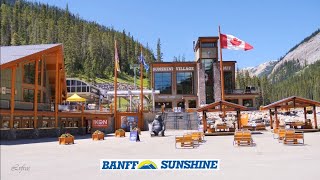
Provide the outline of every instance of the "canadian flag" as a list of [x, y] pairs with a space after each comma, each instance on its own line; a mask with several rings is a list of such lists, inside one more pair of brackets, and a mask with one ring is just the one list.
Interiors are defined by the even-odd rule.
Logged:
[[223, 48], [235, 50], [243, 50], [247, 51], [248, 50], [253, 49], [253, 46], [236, 37], [232, 35], [222, 34], [220, 34], [220, 42], [221, 48]]

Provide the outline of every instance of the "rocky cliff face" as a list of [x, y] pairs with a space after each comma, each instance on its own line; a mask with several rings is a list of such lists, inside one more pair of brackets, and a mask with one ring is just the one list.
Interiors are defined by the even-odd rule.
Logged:
[[242, 72], [247, 71], [248, 71], [250, 76], [252, 77], [254, 76], [261, 77], [266, 75], [266, 76], [270, 74], [272, 71], [274, 67], [278, 61], [274, 60], [270, 61], [269, 61], [259, 65], [255, 67], [250, 67], [242, 69], [241, 70]]
[[[272, 79], [286, 79], [286, 77], [292, 75], [291, 71], [297, 72], [301, 70], [305, 67], [315, 62], [320, 60], [320, 30], [317, 30], [312, 34], [308, 37], [307, 37], [300, 43], [294, 47], [282, 58], [278, 61], [274, 60], [266, 62], [255, 67], [249, 67], [240, 70], [243, 72], [248, 71], [250, 76], [255, 76], [260, 77], [265, 75]], [[285, 71], [286, 73], [281, 72]]]
[[302, 43], [295, 48], [291, 51], [286, 54], [274, 67], [271, 73], [272, 74], [274, 73], [281, 67], [286, 63], [291, 61], [295, 61], [301, 64], [299, 65], [301, 66], [305, 66], [311, 64], [312, 64], [317, 61], [320, 60], [320, 32], [319, 32], [314, 36], [312, 37], [308, 40]]

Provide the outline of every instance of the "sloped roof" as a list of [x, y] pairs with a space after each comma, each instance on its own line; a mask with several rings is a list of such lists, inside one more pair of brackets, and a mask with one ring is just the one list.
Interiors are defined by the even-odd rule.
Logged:
[[0, 60], [0, 65], [6, 64], [21, 58], [37, 53], [60, 45], [62, 44], [41, 44], [39, 45], [31, 45], [13, 46], [1, 46], [0, 52], [1, 62]]
[[291, 97], [286, 98], [275, 102], [266, 106], [265, 106], [261, 109], [269, 109], [279, 107], [298, 107], [315, 106], [320, 106], [320, 102], [308, 99], [295, 96], [291, 96]]
[[[217, 106], [219, 108], [217, 109], [221, 111], [223, 110], [229, 108], [227, 109], [234, 110], [248, 110], [248, 108], [244, 106], [237, 104], [225, 101], [219, 101], [212, 103], [198, 109], [197, 112], [207, 111], [211, 109], [216, 109]], [[226, 107], [223, 107], [224, 106]]]

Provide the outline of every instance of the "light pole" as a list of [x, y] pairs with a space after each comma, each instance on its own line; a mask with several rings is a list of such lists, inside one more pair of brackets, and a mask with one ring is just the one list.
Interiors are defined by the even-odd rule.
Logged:
[[132, 64], [134, 65], [130, 65], [130, 69], [133, 69], [134, 71], [134, 89], [136, 90], [137, 89], [136, 86], [136, 69], [139, 69], [139, 64]]

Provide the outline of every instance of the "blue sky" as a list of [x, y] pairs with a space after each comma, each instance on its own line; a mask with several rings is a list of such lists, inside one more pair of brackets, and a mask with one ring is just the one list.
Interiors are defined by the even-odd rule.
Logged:
[[77, 14], [82, 18], [110, 27], [120, 31], [124, 29], [145, 45], [148, 43], [155, 53], [156, 51], [157, 38], [161, 39], [164, 61], [172, 61], [174, 56], [184, 55], [187, 60], [194, 61], [194, 56], [192, 42], [200, 36], [218, 36], [218, 26], [221, 25], [221, 33], [231, 34], [247, 42], [255, 48], [249, 51], [245, 51], [223, 50], [223, 60], [237, 60], [239, 68], [254, 66], [270, 60], [275, 60], [284, 55], [291, 48], [320, 27], [320, 1], [316, 0], [299, 0], [295, 1], [291, 0], [241, 0], [226, 0], [222, 1], [206, 0], [134, 0], [39, 0], [39, 2], [43, 2], [63, 8], [68, 4], [69, 9], [72, 13]]

